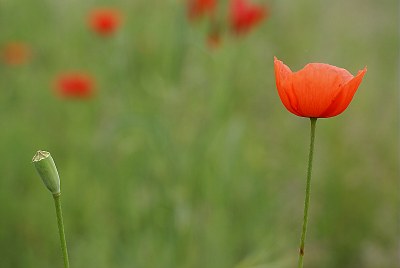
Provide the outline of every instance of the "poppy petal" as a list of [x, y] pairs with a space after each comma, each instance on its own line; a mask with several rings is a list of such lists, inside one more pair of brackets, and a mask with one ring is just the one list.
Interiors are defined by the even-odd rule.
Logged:
[[298, 99], [298, 113], [299, 113], [306, 117], [321, 117], [321, 115], [331, 103], [341, 85], [345, 84], [354, 77], [346, 70], [328, 64], [318, 63], [311, 63], [306, 65], [303, 69], [293, 74], [293, 84], [294, 90], [298, 96], [303, 96]]
[[291, 113], [301, 116], [297, 111], [297, 99], [292, 89], [292, 72], [288, 66], [287, 66], [281, 61], [274, 57], [274, 68], [275, 72], [276, 86], [278, 90], [278, 93], [283, 104]]
[[334, 98], [331, 105], [328, 108], [321, 116], [326, 118], [335, 116], [343, 112], [348, 106], [352, 100], [352, 99], [358, 88], [367, 70], [367, 68], [362, 69], [364, 70], [359, 71], [357, 75], [352, 79], [342, 86], [341, 89]]

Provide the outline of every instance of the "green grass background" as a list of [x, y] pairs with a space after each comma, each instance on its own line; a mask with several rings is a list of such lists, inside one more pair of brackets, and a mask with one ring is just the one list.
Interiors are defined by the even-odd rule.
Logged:
[[[367, 65], [368, 71], [350, 107], [340, 117], [318, 120], [309, 227], [306, 247], [305, 268], [393, 268], [398, 265], [399, 89], [399, 53], [398, 2], [393, 0], [269, 1], [272, 16], [243, 39], [224, 35], [222, 45], [211, 51], [205, 44], [207, 23], [187, 24], [183, 1], [121, 1], [44, 1], [0, 0], [0, 44], [19, 39], [31, 45], [35, 56], [29, 64], [17, 67], [0, 64], [0, 167], [0, 267], [62, 267], [54, 208], [50, 194], [42, 184], [30, 160], [38, 148], [50, 151], [55, 159], [62, 181], [62, 200], [71, 267], [244, 268], [283, 268], [296, 266], [302, 217], [309, 136], [309, 120], [294, 116], [285, 110], [276, 91], [273, 70], [273, 56], [277, 56], [295, 71], [309, 62], [325, 62], [348, 69], [353, 74]], [[89, 71], [96, 79], [97, 95], [90, 101], [70, 101], [57, 98], [51, 86], [55, 76], [62, 70], [77, 70]], [[86, 28], [86, 14], [98, 5], [111, 5], [124, 11], [124, 25], [115, 37], [106, 39], [98, 37]]]

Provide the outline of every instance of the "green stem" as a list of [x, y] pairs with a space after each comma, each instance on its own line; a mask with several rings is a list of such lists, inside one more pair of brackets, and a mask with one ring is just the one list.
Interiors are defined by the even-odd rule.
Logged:
[[62, 193], [56, 193], [58, 194], [53, 194], [54, 201], [56, 210], [58, 227], [61, 246], [64, 262], [64, 266], [65, 268], [69, 268], [69, 264], [67, 248], [65, 236], [63, 221], [62, 215], [61, 202], [60, 198], [61, 194]]
[[312, 166], [314, 146], [315, 135], [315, 131], [317, 118], [310, 118], [311, 123], [310, 144], [309, 155], [307, 175], [306, 189], [304, 205], [304, 214], [302, 230], [300, 244], [298, 267], [301, 268], [303, 267], [304, 250], [308, 219], [308, 212], [310, 199], [311, 179]]

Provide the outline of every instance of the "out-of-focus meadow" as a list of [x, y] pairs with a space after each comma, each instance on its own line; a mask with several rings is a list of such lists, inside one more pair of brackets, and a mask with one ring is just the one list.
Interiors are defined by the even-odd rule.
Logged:
[[[311, 268], [393, 268], [398, 264], [399, 65], [398, 2], [394, 0], [316, 1], [269, 1], [270, 15], [249, 33], [240, 36], [224, 33], [218, 46], [210, 47], [206, 41], [208, 26], [206, 21], [188, 22], [185, 1], [32, 1], [4, 0], [0, 3], [0, 46], [16, 40], [28, 44], [31, 51], [29, 62], [15, 66], [0, 62], [1, 169], [0, 192], [0, 267], [62, 267], [54, 208], [50, 194], [44, 187], [31, 162], [31, 158], [38, 149], [51, 151], [61, 177], [63, 210], [71, 267], [146, 267], [196, 268], [295, 267], [302, 220], [310, 120], [294, 116], [283, 108], [275, 87], [272, 57], [276, 56], [296, 71], [309, 62], [324, 62], [348, 69], [353, 74], [367, 65], [368, 72], [348, 109], [336, 118], [318, 120], [309, 227], [306, 247], [305, 266]], [[91, 98], [72, 100], [58, 95], [53, 88], [58, 73], [76, 70], [90, 74], [95, 83], [95, 94]], [[122, 25], [113, 36], [102, 37], [89, 30], [87, 23], [88, 12], [100, 6], [110, 6], [122, 12]]]

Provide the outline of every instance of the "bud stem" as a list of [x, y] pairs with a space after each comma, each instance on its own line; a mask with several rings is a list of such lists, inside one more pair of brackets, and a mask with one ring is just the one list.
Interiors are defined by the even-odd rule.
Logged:
[[308, 164], [307, 177], [305, 197], [304, 206], [304, 214], [302, 230], [300, 244], [298, 264], [298, 268], [302, 268], [303, 266], [303, 262], [305, 242], [307, 228], [308, 218], [308, 213], [310, 198], [311, 182], [311, 178], [312, 166], [314, 146], [315, 134], [316, 124], [317, 118], [310, 118], [311, 123], [310, 142], [309, 157]]
[[55, 205], [57, 217], [57, 221], [61, 246], [64, 262], [64, 266], [65, 268], [69, 268], [69, 264], [67, 248], [65, 236], [63, 221], [61, 204], [61, 200], [60, 199], [61, 193], [56, 193], [58, 194], [53, 194], [53, 197]]

